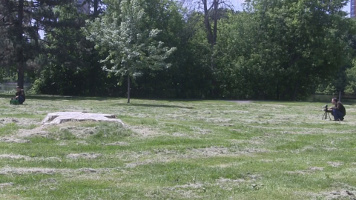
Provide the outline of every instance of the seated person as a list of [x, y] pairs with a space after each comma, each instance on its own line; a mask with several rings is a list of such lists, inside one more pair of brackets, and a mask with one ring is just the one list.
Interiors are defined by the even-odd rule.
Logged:
[[332, 99], [331, 103], [335, 106], [329, 109], [328, 108], [328, 112], [332, 112], [331, 113], [334, 117], [334, 121], [343, 121], [344, 119], [345, 114], [346, 116], [346, 110], [342, 103], [336, 98], [332, 98]]
[[18, 86], [17, 85], [16, 90], [15, 98], [12, 98], [10, 102], [12, 104], [23, 104], [23, 103], [25, 100], [25, 94], [23, 89], [22, 89]]

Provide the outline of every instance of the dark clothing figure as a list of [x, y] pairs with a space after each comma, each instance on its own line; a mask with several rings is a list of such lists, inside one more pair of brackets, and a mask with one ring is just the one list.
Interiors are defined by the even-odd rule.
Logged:
[[343, 121], [344, 119], [345, 114], [346, 116], [346, 110], [342, 103], [335, 98], [334, 99], [333, 97], [332, 102], [334, 104], [334, 108], [333, 106], [330, 111], [333, 116], [334, 116], [334, 120], [337, 121]]
[[344, 115], [341, 111], [337, 109], [333, 109], [331, 114], [334, 116], [334, 120], [336, 121], [340, 121], [338, 120], [342, 121], [344, 119]]
[[16, 91], [15, 98], [13, 98], [10, 100], [10, 104], [14, 104], [15, 105], [19, 104], [23, 104], [23, 103], [25, 100], [25, 95], [24, 90], [17, 86], [16, 89]]
[[25, 94], [23, 89], [19, 90], [21, 91], [16, 92], [16, 100], [18, 100], [19, 104], [23, 104], [23, 103], [25, 100]]

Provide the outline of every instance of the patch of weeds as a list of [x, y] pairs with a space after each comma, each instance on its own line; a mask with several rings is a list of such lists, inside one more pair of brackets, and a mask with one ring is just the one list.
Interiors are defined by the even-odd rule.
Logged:
[[18, 119], [20, 118], [35, 119], [39, 118], [39, 116], [37, 115], [32, 114], [34, 113], [9, 113], [5, 114], [2, 114], [2, 117], [14, 118]]
[[23, 127], [21, 128], [28, 129], [33, 129], [38, 127], [38, 125], [34, 124], [30, 124], [29, 126]]
[[277, 146], [276, 149], [279, 150], [293, 150], [300, 149], [309, 144], [304, 141], [290, 141], [288, 142], [287, 142], [283, 144]]
[[25, 143], [9, 145], [8, 148], [11, 152], [12, 153], [6, 152], [6, 154], [17, 154], [34, 158], [35, 157], [56, 157], [56, 156], [65, 154], [66, 151], [68, 151], [67, 147], [58, 145], [56, 140], [42, 137], [34, 137], [31, 141], [30, 143]]
[[94, 134], [92, 134], [91, 138], [94, 139], [103, 139], [108, 138], [106, 139], [123, 138], [131, 135], [131, 131], [125, 128], [121, 125], [117, 123], [109, 123], [103, 122], [105, 123], [99, 123], [95, 128]]
[[31, 137], [28, 139], [32, 142], [30, 143], [37, 144], [41, 144], [39, 143], [48, 144], [54, 144], [56, 140], [56, 138], [54, 136], [50, 135], [46, 137], [39, 136]]
[[19, 131], [19, 126], [15, 123], [8, 123], [4, 125], [5, 126], [0, 127], [0, 136], [6, 135], [10, 135], [17, 131], [18, 129]]
[[131, 176], [131, 181], [134, 182], [145, 184], [157, 185], [172, 186], [186, 185], [204, 183], [211, 185], [215, 184], [218, 180], [225, 179], [231, 180], [231, 182], [236, 182], [240, 180], [249, 181], [259, 180], [261, 177], [255, 174], [244, 173], [234, 167], [235, 168], [228, 168], [212, 167], [208, 165], [202, 165], [198, 162], [186, 162], [178, 161], [180, 162], [159, 163], [155, 163], [141, 166], [137, 167], [135, 171]]
[[51, 133], [55, 133], [59, 131], [60, 130], [59, 126], [50, 126], [46, 128], [47, 131]]
[[158, 137], [151, 139], [147, 139], [139, 146], [142, 148], [145, 146], [149, 148], [152, 147], [166, 148], [170, 147], [174, 148], [178, 148], [181, 146], [187, 148], [202, 148], [210, 145], [208, 144], [211, 143], [216, 143], [216, 141], [220, 141], [221, 140], [208, 141], [210, 140], [203, 141], [199, 139], [184, 138], [168, 137]]
[[83, 127], [91, 127], [89, 128], [100, 126], [100, 124], [103, 122], [97, 122], [88, 121], [84, 122], [80, 122], [80, 125]]
[[338, 146], [344, 148], [355, 149], [356, 147], [356, 143], [355, 139], [347, 138], [342, 139], [344, 140], [339, 141], [339, 142]]
[[59, 139], [62, 140], [74, 140], [78, 138], [70, 131], [66, 129], [63, 130], [61, 130], [58, 135], [59, 135]]
[[144, 119], [140, 119], [140, 124], [143, 125], [157, 125], [158, 123], [156, 119], [148, 118], [142, 118]]
[[36, 143], [41, 142], [49, 142], [55, 140], [73, 140], [77, 139], [76, 135], [71, 132], [71, 130], [64, 128], [55, 127], [51, 127], [46, 130], [50, 133], [44, 137], [34, 137], [30, 138], [31, 141]]
[[41, 174], [17, 174], [19, 175], [11, 174], [3, 174], [5, 175], [0, 175], [0, 179], [2, 183], [12, 182], [14, 185], [32, 185], [36, 184], [42, 180], [47, 179], [53, 177], [53, 175]]
[[[56, 184], [54, 188], [50, 188], [45, 186], [45, 189], [35, 190], [28, 192], [28, 197], [36, 199], [62, 200], [71, 199], [146, 199], [148, 198], [143, 198], [146, 192], [142, 189], [132, 186], [128, 184], [126, 185], [117, 181], [113, 180], [109, 181], [91, 180], [68, 180]], [[46, 192], [46, 197], [44, 198], [43, 192]]]

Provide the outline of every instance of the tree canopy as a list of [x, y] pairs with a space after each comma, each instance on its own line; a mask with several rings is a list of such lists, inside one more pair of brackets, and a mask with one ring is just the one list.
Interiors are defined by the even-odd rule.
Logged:
[[225, 0], [197, 1], [203, 7], [192, 10], [173, 0], [104, 0], [87, 0], [80, 3], [74, 0], [58, 1], [51, 0], [35, 1], [25, 1], [1, 0], [0, 11], [0, 32], [4, 39], [0, 43], [0, 63], [2, 77], [10, 76], [16, 72], [18, 85], [22, 86], [25, 81], [33, 83], [33, 91], [39, 93], [70, 95], [104, 95], [127, 96], [129, 101], [131, 92], [137, 97], [162, 98], [227, 98], [293, 100], [302, 99], [313, 93], [322, 91], [328, 88], [335, 92], [344, 92], [355, 93], [354, 79], [355, 39], [355, 20], [348, 18], [342, 8], [347, 4], [346, 0], [325, 1], [313, 0], [247, 0], [242, 11], [236, 11], [225, 5]]
[[147, 20], [144, 8], [144, 1], [134, 0], [123, 0], [120, 4], [120, 10], [114, 10], [117, 15], [113, 14], [106, 15], [99, 20], [99, 19], [94, 22], [88, 38], [97, 43], [97, 48], [103, 48], [103, 51], [107, 51], [107, 56], [99, 62], [106, 64], [103, 67], [104, 70], [112, 73], [116, 76], [122, 77], [127, 76], [128, 86], [127, 92], [128, 96], [128, 103], [130, 103], [130, 78], [139, 75], [142, 69], [147, 68], [154, 70], [169, 66], [163, 62], [176, 48], [172, 48], [164, 47], [164, 42], [155, 40], [160, 31], [158, 29], [145, 26], [145, 20]]

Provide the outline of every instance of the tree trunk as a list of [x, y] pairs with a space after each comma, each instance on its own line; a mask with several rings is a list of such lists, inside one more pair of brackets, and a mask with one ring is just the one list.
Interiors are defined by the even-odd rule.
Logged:
[[202, 0], [203, 5], [204, 9], [204, 24], [206, 29], [207, 35], [207, 39], [209, 44], [213, 45], [213, 34], [210, 23], [209, 16], [209, 11], [207, 3], [207, 0]]
[[[214, 49], [215, 44], [216, 46], [217, 36], [217, 28], [218, 16], [219, 6], [220, 0], [213, 0], [212, 4], [208, 6], [208, 0], [200, 0], [203, 4], [204, 14], [204, 23], [206, 31], [208, 43], [210, 44], [211, 50], [210, 64], [211, 70], [214, 70], [215, 66]], [[215, 92], [217, 84], [215, 80], [212, 80], [213, 87], [211, 89], [211, 95], [215, 97]], [[214, 25], [211, 25], [211, 17], [213, 21], [212, 24]]]
[[277, 79], [276, 90], [276, 100], [280, 100], [280, 89], [279, 82]]
[[299, 82], [297, 79], [297, 83], [296, 81], [292, 96], [292, 101], [296, 101], [298, 93], [299, 86]]
[[[214, 46], [216, 44], [217, 38], [217, 23], [218, 19], [219, 3], [220, 3], [219, 0], [214, 0], [209, 9], [208, 6], [208, 1], [206, 0], [202, 0], [204, 12], [204, 24], [206, 29], [208, 42], [211, 46]], [[213, 27], [211, 27], [210, 18], [211, 15], [213, 22]]]
[[16, 23], [16, 29], [17, 33], [16, 34], [17, 42], [16, 46], [17, 58], [18, 68], [17, 66], [18, 78], [17, 83], [20, 88], [23, 88], [24, 84], [24, 67], [25, 61], [24, 63], [23, 38], [23, 20], [24, 14], [23, 16], [24, 10], [24, 0], [19, 0], [18, 7], [18, 17]]
[[219, 4], [219, 0], [214, 0], [213, 3], [213, 23], [214, 21], [213, 30], [213, 38], [212, 45], [215, 45], [217, 41], [217, 26], [218, 16]]
[[126, 103], [130, 103], [130, 75], [128, 75], [127, 78], [127, 83], [128, 87], [127, 85], [127, 90], [128, 102]]
[[98, 5], [99, 7], [99, 0], [94, 0], [93, 5], [93, 11], [94, 9], [93, 13], [94, 17], [97, 17], [99, 14]]

